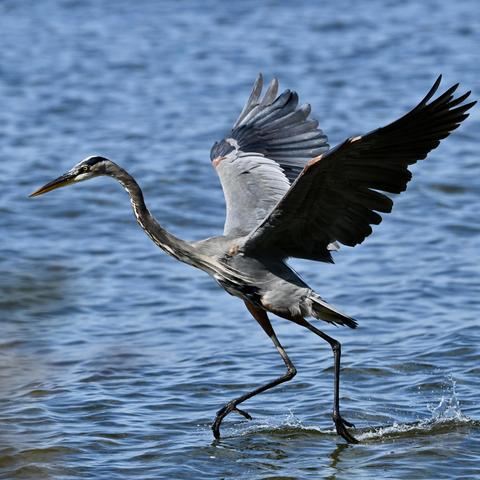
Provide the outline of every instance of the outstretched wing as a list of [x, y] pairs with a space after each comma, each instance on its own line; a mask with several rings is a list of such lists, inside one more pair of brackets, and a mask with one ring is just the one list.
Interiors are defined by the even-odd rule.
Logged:
[[214, 144], [211, 151], [211, 160], [220, 178], [226, 202], [227, 212], [224, 234], [238, 236], [245, 235], [258, 225], [285, 194], [308, 160], [328, 150], [327, 138], [318, 127], [318, 122], [308, 118], [311, 110], [308, 104], [298, 107], [298, 95], [294, 92], [287, 90], [277, 97], [278, 81], [273, 79], [262, 99], [263, 78], [260, 73], [255, 83], [251, 94], [229, 136]]
[[397, 193], [404, 191], [412, 175], [407, 167], [424, 158], [468, 116], [467, 111], [477, 102], [463, 103], [470, 93], [454, 98], [458, 83], [429, 103], [441, 83], [441, 75], [426, 96], [414, 109], [393, 123], [362, 136], [349, 138], [337, 147], [310, 160], [288, 192], [266, 218], [249, 235], [243, 248], [246, 252], [265, 251], [283, 257], [294, 257], [325, 261], [332, 261], [327, 246], [335, 240], [352, 247], [360, 243], [372, 232], [370, 224], [379, 224], [383, 218], [377, 212], [390, 213], [393, 203], [391, 199], [378, 191]]

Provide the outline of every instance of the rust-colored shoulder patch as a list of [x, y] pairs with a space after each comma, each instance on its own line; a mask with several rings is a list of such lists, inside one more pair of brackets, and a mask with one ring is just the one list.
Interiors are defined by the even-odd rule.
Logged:
[[236, 255], [239, 251], [239, 245], [234, 245], [231, 247], [230, 248], [228, 252], [228, 255], [231, 256], [231, 257]]
[[323, 155], [319, 155], [307, 161], [307, 162], [305, 165], [304, 170], [310, 168], [321, 160], [322, 156]]
[[217, 168], [221, 161], [222, 161], [227, 157], [223, 156], [218, 156], [212, 160], [212, 165], [213, 163], [214, 168]]

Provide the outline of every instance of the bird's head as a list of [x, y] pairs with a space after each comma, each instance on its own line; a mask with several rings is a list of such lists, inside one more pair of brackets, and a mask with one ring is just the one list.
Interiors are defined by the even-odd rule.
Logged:
[[42, 186], [31, 194], [30, 197], [38, 196], [58, 188], [93, 178], [102, 175], [109, 175], [109, 168], [112, 164], [112, 162], [106, 158], [99, 156], [91, 156], [81, 161], [66, 173]]

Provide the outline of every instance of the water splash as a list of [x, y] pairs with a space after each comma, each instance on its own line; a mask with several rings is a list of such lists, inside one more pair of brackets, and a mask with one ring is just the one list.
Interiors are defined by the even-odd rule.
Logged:
[[308, 429], [304, 426], [299, 418], [295, 416], [292, 410], [289, 410], [289, 413], [280, 417], [267, 417], [263, 419], [259, 419], [255, 424], [249, 425], [246, 429], [241, 432], [242, 435], [246, 435], [257, 432], [286, 433], [294, 431], [300, 432]]
[[360, 440], [365, 440], [412, 435], [423, 435], [448, 431], [463, 426], [480, 424], [480, 423], [466, 416], [461, 410], [460, 404], [456, 392], [456, 382], [450, 374], [444, 386], [444, 392], [438, 404], [428, 404], [427, 409], [431, 412], [431, 417], [417, 422], [400, 424], [395, 422], [390, 426], [379, 427], [362, 433], [356, 437]]
[[458, 420], [462, 422], [471, 420], [466, 416], [465, 416], [461, 410], [460, 405], [456, 392], [456, 382], [451, 374], [447, 378], [448, 382], [445, 385], [446, 394], [443, 394], [437, 406], [430, 404], [427, 407], [432, 416], [431, 420], [433, 421], [442, 422], [450, 420]]
[[[426, 405], [431, 417], [410, 423], [401, 423], [395, 422], [391, 425], [353, 430], [355, 437], [361, 441], [375, 440], [416, 435], [428, 435], [450, 431], [465, 426], [480, 426], [479, 422], [468, 417], [462, 412], [456, 390], [456, 382], [451, 375], [446, 378], [442, 395], [438, 403]], [[260, 432], [274, 435], [297, 434], [336, 435], [335, 429], [304, 425], [300, 419], [290, 410], [288, 414], [283, 416], [258, 419], [246, 427], [235, 427], [229, 434], [245, 436]]]

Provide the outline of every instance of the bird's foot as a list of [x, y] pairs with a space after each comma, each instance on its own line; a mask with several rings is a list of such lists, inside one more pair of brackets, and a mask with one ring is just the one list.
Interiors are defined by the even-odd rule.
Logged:
[[252, 416], [247, 412], [238, 408], [234, 408], [232, 411], [237, 413], [249, 420], [252, 420]]
[[235, 412], [241, 415], [247, 419], [252, 420], [251, 415], [247, 412], [238, 408], [237, 408], [234, 400], [228, 403], [218, 411], [214, 422], [212, 428], [215, 439], [220, 440], [220, 427], [221, 423], [226, 416], [231, 412]]
[[355, 444], [360, 442], [350, 434], [346, 427], [355, 428], [355, 425], [345, 420], [338, 414], [333, 414], [333, 420], [335, 424], [337, 433], [349, 443]]

